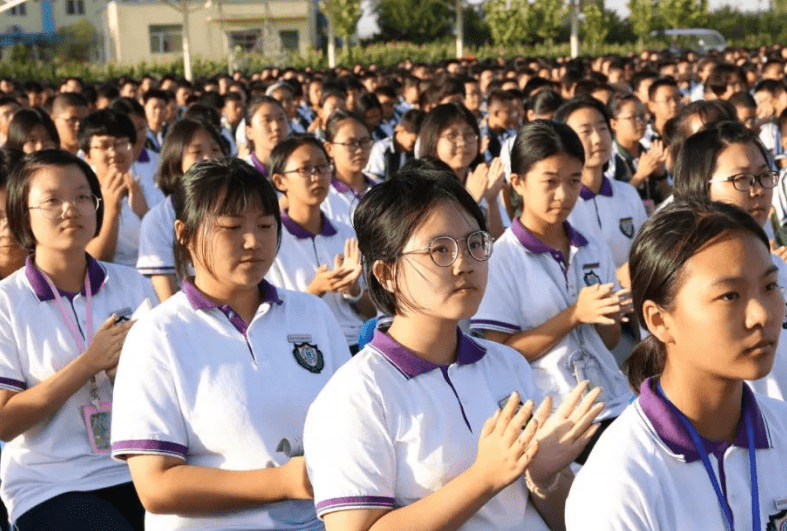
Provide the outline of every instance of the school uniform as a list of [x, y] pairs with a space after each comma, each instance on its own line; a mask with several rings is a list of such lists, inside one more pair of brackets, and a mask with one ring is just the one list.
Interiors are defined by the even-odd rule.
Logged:
[[647, 215], [640, 197], [635, 188], [627, 183], [603, 177], [601, 187], [597, 194], [582, 184], [579, 198], [568, 218], [571, 225], [579, 230], [585, 235], [590, 234], [595, 235], [607, 244], [612, 254], [615, 267], [619, 267], [628, 261], [628, 255], [634, 237], [647, 219]]
[[[574, 480], [566, 505], [567, 530], [639, 530], [689, 529], [720, 530], [728, 529], [721, 505], [699, 453], [683, 423], [667, 401], [655, 388], [657, 377], [643, 382], [640, 396], [611, 426], [602, 436], [585, 465]], [[712, 470], [721, 488], [721, 494], [729, 504], [736, 530], [752, 530], [752, 494], [748, 438], [745, 424], [751, 422], [757, 473], [760, 530], [783, 530], [787, 522], [787, 403], [754, 394], [744, 385], [742, 422], [733, 444], [702, 440]]]
[[138, 256], [141, 225], [141, 219], [133, 210], [130, 205], [128, 198], [123, 198], [119, 215], [119, 223], [117, 241], [115, 252], [112, 261], [118, 264], [128, 266], [133, 268], [136, 264]]
[[777, 121], [774, 119], [760, 126], [759, 137], [763, 144], [768, 150], [775, 160], [781, 159], [785, 157], [784, 149], [782, 145], [782, 138]]
[[148, 207], [151, 208], [164, 199], [164, 195], [157, 186], [155, 180], [155, 176], [159, 166], [160, 155], [143, 147], [138, 159], [132, 163], [130, 170], [133, 176], [139, 179]]
[[[353, 216], [359, 202], [363, 195], [355, 189], [336, 178], [332, 177], [328, 195], [323, 203], [321, 207], [324, 213], [331, 221], [335, 221], [353, 226]], [[367, 190], [377, 183], [371, 178], [364, 176], [368, 185]]]
[[164, 140], [166, 126], [164, 126], [161, 131], [157, 133], [148, 128], [147, 135], [145, 144], [145, 148], [146, 148], [160, 154], [163, 143], [163, 138]]
[[[60, 409], [4, 445], [0, 462], [0, 494], [13, 522], [28, 511], [60, 494], [72, 491], [92, 491], [131, 482], [127, 467], [111, 460], [108, 454], [94, 453], [91, 447], [82, 408], [91, 404], [91, 386], [89, 381], [67, 399]], [[0, 282], [0, 388], [15, 392], [22, 392], [44, 381], [79, 356], [79, 348], [44, 276], [28, 257], [26, 266]], [[155, 303], [157, 299], [149, 282], [131, 268], [97, 261], [88, 256], [87, 278], [92, 294], [94, 332], [113, 312], [128, 319], [147, 297]], [[84, 288], [79, 294], [60, 293], [70, 318], [75, 320], [79, 333], [84, 337], [87, 325], [86, 306], [86, 292]], [[95, 376], [100, 403], [111, 403], [113, 395], [112, 385], [104, 371]]]
[[[469, 337], [457, 330], [458, 344], [456, 361], [449, 365], [437, 365], [417, 356], [380, 330], [376, 330], [372, 342], [340, 369], [320, 393], [309, 410], [304, 434], [305, 456], [318, 516], [341, 510], [364, 509], [394, 509], [411, 504], [433, 493], [471, 466], [476, 458], [479, 434], [486, 420], [505, 403], [512, 392], [517, 390], [523, 402], [530, 399], [538, 403], [541, 395], [533, 382], [528, 364], [513, 350], [497, 343]], [[533, 529], [525, 524], [534, 511], [530, 505], [524, 479], [515, 481], [489, 501], [461, 527], [462, 531]]]
[[[570, 254], [567, 259], [561, 251], [550, 248], [536, 238], [516, 218], [512, 224], [496, 242], [489, 263], [488, 285], [478, 311], [471, 321], [470, 328], [475, 331], [490, 330], [512, 334], [535, 328], [575, 303], [581, 290], [586, 286], [615, 282], [615, 268], [607, 246], [593, 237], [585, 237], [566, 222], [566, 228], [570, 238]], [[606, 403], [605, 409], [599, 415], [598, 420], [612, 419], [621, 413], [632, 397], [626, 378], [622, 375], [612, 354], [604, 344], [594, 325], [582, 324], [576, 327], [543, 356], [530, 363], [537, 386], [543, 394], [552, 396], [554, 409], [558, 407], [577, 384], [587, 379], [592, 387], [599, 386], [604, 389], [598, 400]]]
[[[325, 303], [312, 295], [277, 289], [264, 281], [260, 286], [263, 299], [252, 321], [247, 324], [229, 306], [219, 306], [186, 281], [182, 290], [136, 322], [126, 339], [116, 381], [111, 454], [118, 459], [141, 454], [174, 457], [187, 464], [229, 470], [249, 470], [283, 465], [293, 456], [302, 455], [303, 425], [309, 405], [337, 368], [350, 357], [345, 340], [334, 331], [339, 327]], [[240, 529], [313, 530], [322, 529], [311, 500], [285, 500], [243, 510], [202, 516], [145, 514], [147, 531], [186, 529]]]
[[[343, 254], [346, 239], [356, 239], [355, 232], [351, 226], [338, 222], [331, 222], [324, 214], [321, 231], [315, 235], [299, 225], [289, 217], [286, 211], [282, 211], [282, 233], [281, 244], [275, 260], [265, 278], [273, 285], [281, 288], [304, 292], [313, 280], [320, 265], [326, 264], [333, 270], [334, 258], [337, 254]], [[364, 323], [343, 295], [334, 291], [321, 296], [339, 323], [349, 346], [357, 346], [360, 331]]]
[[400, 168], [408, 161], [413, 158], [413, 153], [401, 151], [397, 145], [392, 135], [391, 137], [375, 142], [371, 149], [370, 157], [364, 172], [379, 181], [386, 180], [399, 171]]
[[141, 222], [139, 246], [139, 253], [136, 264], [137, 271], [146, 276], [175, 274], [174, 241], [174, 224], [175, 220], [174, 201], [171, 195], [150, 209]]

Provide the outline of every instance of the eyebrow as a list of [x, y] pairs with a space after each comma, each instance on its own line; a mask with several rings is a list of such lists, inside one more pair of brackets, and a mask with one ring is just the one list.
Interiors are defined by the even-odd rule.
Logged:
[[[740, 282], [745, 279], [742, 277], [722, 277], [724, 278], [718, 279], [711, 283], [711, 286], [714, 286], [722, 284], [728, 284]], [[761, 278], [765, 278], [779, 271], [777, 265], [771, 265], [761, 276]]]

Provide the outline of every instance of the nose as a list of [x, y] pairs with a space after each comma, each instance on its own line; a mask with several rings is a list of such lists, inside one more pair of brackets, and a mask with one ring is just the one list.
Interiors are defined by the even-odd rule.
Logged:
[[[759, 327], [763, 327], [774, 319], [776, 313], [784, 311], [784, 300], [782, 295], [779, 301], [777, 310], [774, 304], [771, 304], [759, 297], [753, 297], [748, 303], [746, 307], [746, 325], [747, 329], [751, 329]], [[774, 305], [774, 309], [769, 307]]]

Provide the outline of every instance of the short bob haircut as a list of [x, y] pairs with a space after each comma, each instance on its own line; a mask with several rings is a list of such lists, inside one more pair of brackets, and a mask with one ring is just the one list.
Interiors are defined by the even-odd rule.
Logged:
[[213, 262], [222, 258], [210, 256], [206, 236], [214, 225], [216, 217], [226, 215], [238, 215], [251, 206], [259, 205], [264, 213], [275, 217], [277, 232], [277, 250], [281, 240], [281, 219], [279, 205], [276, 193], [269, 181], [256, 169], [242, 160], [232, 157], [202, 161], [193, 165], [183, 176], [177, 191], [173, 196], [174, 202], [175, 218], [183, 223], [183, 231], [174, 244], [176, 268], [179, 276], [184, 277], [188, 275], [188, 265], [194, 262], [188, 249], [196, 243], [198, 236], [202, 235], [202, 259], [211, 274], [214, 274], [212, 266]]
[[332, 142], [337, 135], [340, 124], [345, 121], [350, 120], [355, 121], [364, 127], [368, 131], [368, 127], [362, 116], [354, 112], [342, 109], [336, 109], [331, 115], [324, 126], [324, 130], [326, 142]]
[[246, 126], [250, 126], [254, 115], [256, 114], [260, 107], [266, 104], [276, 105], [286, 116], [284, 109], [279, 101], [269, 96], [253, 96], [247, 104], [244, 110], [244, 117]]
[[91, 140], [95, 136], [108, 136], [118, 138], [127, 138], [132, 146], [136, 141], [136, 129], [128, 115], [124, 113], [113, 110], [109, 108], [91, 112], [80, 122], [78, 135], [79, 147], [85, 154], [89, 153]]
[[285, 170], [286, 165], [288, 160], [295, 150], [303, 146], [312, 146], [324, 155], [326, 161], [330, 164], [330, 159], [324, 146], [317, 138], [310, 134], [296, 134], [288, 137], [277, 144], [272, 151], [270, 155], [270, 174], [282, 174]]
[[574, 112], [584, 109], [593, 109], [599, 112], [606, 122], [607, 128], [611, 131], [609, 114], [605, 105], [598, 100], [590, 96], [581, 96], [570, 100], [562, 104], [557, 110], [554, 115], [554, 120], [558, 122], [565, 123]]
[[[78, 157], [68, 152], [57, 149], [39, 151], [26, 155], [11, 173], [8, 181], [6, 207], [9, 227], [16, 241], [24, 248], [30, 252], [35, 250], [36, 240], [31, 228], [28, 201], [29, 197], [30, 181], [37, 172], [44, 171], [49, 167], [58, 167], [77, 166], [85, 176], [92, 194], [103, 199], [100, 184], [96, 175], [87, 163]], [[104, 203], [102, 199], [99, 204], [96, 214], [96, 230], [94, 236], [98, 235], [101, 229], [104, 211]]]
[[156, 183], [160, 190], [166, 195], [174, 194], [183, 175], [182, 166], [182, 159], [195, 134], [200, 131], [205, 131], [220, 148], [224, 156], [229, 156], [229, 151], [226, 143], [216, 129], [207, 123], [189, 119], [182, 119], [171, 128], [164, 139], [162, 146], [159, 167], [156, 174]]
[[511, 171], [521, 177], [525, 176], [535, 164], [547, 158], [564, 153], [576, 159], [584, 165], [585, 157], [583, 146], [576, 132], [565, 124], [547, 120], [534, 120], [524, 125], [515, 138], [511, 153]]
[[9, 125], [7, 140], [5, 147], [22, 150], [28, 136], [32, 129], [39, 125], [43, 126], [52, 141], [59, 147], [60, 145], [60, 139], [55, 125], [47, 112], [43, 109], [37, 107], [35, 108], [25, 108], [17, 110], [12, 119]]
[[673, 192], [676, 198], [709, 199], [709, 193], [708, 182], [712, 177], [716, 167], [717, 158], [721, 150], [733, 144], [752, 144], [758, 149], [766, 163], [769, 159], [769, 154], [757, 135], [739, 122], [728, 121], [713, 125], [691, 136], [683, 143], [676, 160], [674, 171], [674, 187]]
[[[645, 323], [642, 309], [645, 301], [650, 300], [669, 311], [674, 310], [675, 299], [682, 285], [684, 266], [691, 257], [716, 240], [734, 232], [742, 231], [754, 236], [770, 251], [768, 239], [763, 230], [749, 213], [729, 204], [698, 199], [678, 200], [655, 213], [643, 226], [635, 238], [631, 248], [629, 264], [634, 308], [640, 323]], [[663, 373], [666, 360], [666, 347], [654, 335], [650, 335], [637, 345], [625, 364], [630, 386], [637, 393], [645, 379]]]
[[474, 218], [481, 230], [487, 230], [485, 218], [479, 206], [458, 180], [452, 170], [421, 170], [401, 171], [394, 177], [370, 189], [360, 201], [353, 218], [359, 246], [365, 266], [365, 274], [370, 297], [379, 311], [393, 316], [412, 305], [396, 292], [390, 292], [383, 287], [373, 273], [374, 264], [380, 261], [392, 267], [397, 263], [405, 246], [413, 233], [429, 215], [439, 201], [449, 201], [457, 205]]
[[481, 140], [480, 131], [477, 120], [467, 108], [462, 103], [449, 103], [438, 105], [428, 112], [423, 122], [419, 132], [420, 148], [417, 157], [430, 156], [437, 157], [437, 144], [440, 134], [453, 124], [463, 122], [469, 125], [478, 138], [478, 150], [480, 154], [480, 144]]

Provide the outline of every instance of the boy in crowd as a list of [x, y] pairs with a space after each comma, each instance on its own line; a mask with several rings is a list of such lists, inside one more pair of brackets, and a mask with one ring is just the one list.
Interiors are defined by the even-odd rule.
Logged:
[[740, 92], [733, 95], [728, 101], [734, 106], [738, 120], [751, 130], [756, 132], [758, 130], [757, 107], [755, 100], [748, 92]]
[[395, 126], [393, 135], [377, 142], [372, 147], [369, 160], [363, 172], [371, 177], [380, 181], [388, 179], [400, 169], [405, 163], [413, 158], [415, 145], [425, 113], [417, 109], [411, 109], [405, 113], [399, 123]]
[[744, 74], [739, 67], [729, 63], [721, 63], [716, 65], [705, 83], [704, 94], [706, 100], [712, 100], [716, 99], [727, 100], [734, 94], [738, 92], [745, 91], [747, 88]]
[[346, 110], [346, 100], [347, 96], [342, 87], [337, 84], [331, 83], [326, 83], [323, 88], [322, 94], [317, 109], [317, 116], [310, 126], [308, 132], [312, 133], [319, 141], [325, 141], [324, 127], [333, 112], [339, 109]]
[[484, 155], [487, 162], [491, 162], [495, 158], [500, 156], [502, 144], [512, 133], [512, 129], [514, 125], [512, 122], [512, 116], [514, 112], [514, 97], [510, 92], [497, 89], [491, 92], [488, 97], [487, 104], [488, 113], [486, 119], [486, 126], [482, 128], [482, 136], [488, 137], [488, 142]]
[[163, 140], [166, 130], [165, 124], [166, 112], [166, 108], [169, 102], [169, 98], [167, 92], [158, 89], [154, 89], [143, 94], [142, 99], [148, 127], [147, 136], [145, 147], [157, 153], [160, 153]]
[[760, 127], [760, 139], [776, 160], [781, 166], [785, 151], [782, 146], [782, 137], [777, 119], [787, 108], [787, 90], [782, 82], [771, 79], [766, 79], [758, 83], [754, 89], [754, 99], [757, 105], [757, 117], [762, 125]]
[[55, 124], [60, 140], [60, 148], [76, 155], [79, 151], [79, 143], [78, 134], [80, 121], [89, 113], [87, 100], [80, 94], [75, 92], [62, 92], [53, 99], [50, 115]]
[[664, 137], [664, 127], [668, 120], [676, 116], [682, 105], [682, 101], [677, 83], [674, 78], [665, 76], [657, 79], [652, 82], [648, 90], [648, 107], [653, 119], [648, 125], [642, 143], [648, 151], [654, 139]]
[[6, 143], [9, 126], [15, 112], [21, 107], [16, 99], [10, 96], [2, 96], [0, 99], [0, 145], [4, 145]]

